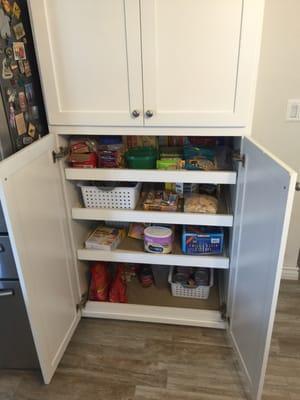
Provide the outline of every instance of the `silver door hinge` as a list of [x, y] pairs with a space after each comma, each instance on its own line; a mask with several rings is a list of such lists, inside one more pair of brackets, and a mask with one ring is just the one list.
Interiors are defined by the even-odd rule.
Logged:
[[89, 294], [85, 293], [81, 296], [81, 298], [80, 302], [76, 305], [76, 308], [77, 312], [80, 311], [85, 308], [85, 306], [88, 300], [88, 295]]
[[220, 307], [221, 317], [221, 318], [223, 321], [227, 321], [228, 323], [230, 322], [230, 318], [227, 313], [227, 307], [226, 303], [222, 303]]
[[241, 162], [243, 167], [245, 166], [245, 155], [243, 154], [241, 154], [237, 152], [233, 152], [232, 156], [232, 160], [236, 162]]
[[52, 151], [53, 162], [56, 163], [56, 161], [58, 161], [66, 157], [69, 153], [69, 151], [67, 147], [59, 147], [59, 150], [57, 151]]

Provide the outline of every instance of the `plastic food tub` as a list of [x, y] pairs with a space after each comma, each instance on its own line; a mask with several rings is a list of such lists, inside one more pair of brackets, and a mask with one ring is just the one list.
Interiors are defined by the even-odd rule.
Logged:
[[126, 163], [128, 168], [133, 169], [156, 169], [157, 152], [154, 148], [150, 147], [137, 147], [135, 148], [129, 149], [125, 154]]

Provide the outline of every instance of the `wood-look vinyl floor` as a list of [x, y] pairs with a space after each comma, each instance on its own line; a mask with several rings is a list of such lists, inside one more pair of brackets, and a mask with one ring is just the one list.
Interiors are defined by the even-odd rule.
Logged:
[[[241, 400], [246, 398], [236, 370], [233, 353], [227, 342], [225, 331], [186, 327], [103, 320], [83, 319], [76, 332], [50, 385], [43, 386], [39, 372], [13, 371], [0, 371], [0, 400], [78, 400], [84, 398], [91, 400]], [[264, 390], [263, 400], [300, 400], [300, 286], [298, 282], [284, 281], [282, 282], [270, 357]]]

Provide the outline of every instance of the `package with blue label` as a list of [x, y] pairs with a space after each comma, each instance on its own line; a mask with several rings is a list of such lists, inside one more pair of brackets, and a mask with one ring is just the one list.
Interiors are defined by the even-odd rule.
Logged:
[[199, 226], [184, 226], [182, 236], [182, 249], [183, 253], [191, 255], [214, 254], [219, 254], [223, 253], [224, 232], [222, 228], [215, 227]]

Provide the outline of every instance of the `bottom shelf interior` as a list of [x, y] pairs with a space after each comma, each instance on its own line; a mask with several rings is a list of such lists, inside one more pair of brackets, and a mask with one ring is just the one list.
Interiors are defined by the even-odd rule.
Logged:
[[[194, 326], [215, 328], [222, 329], [226, 329], [226, 323], [222, 318], [220, 305], [222, 302], [222, 290], [220, 284], [222, 280], [220, 275], [221, 271], [204, 269], [208, 275], [202, 280], [210, 283], [206, 287], [203, 283], [204, 291], [211, 285], [209, 292], [208, 298], [204, 299], [198, 298], [191, 298], [190, 288], [183, 294], [189, 297], [181, 297], [175, 296], [168, 281], [172, 279], [172, 283], [176, 278], [176, 271], [178, 274], [178, 269], [171, 267], [161, 266], [160, 274], [156, 274], [158, 266], [152, 266], [153, 276], [152, 284], [148, 287], [144, 287], [145, 282], [142, 278], [139, 269], [131, 275], [126, 284], [126, 293], [127, 301], [123, 302], [111, 301], [111, 291], [105, 301], [98, 301], [93, 297], [95, 293], [91, 283], [89, 298], [82, 312], [83, 317], [114, 319], [133, 321], [137, 321]], [[117, 276], [116, 271], [120, 268], [120, 264], [106, 263], [107, 268], [113, 277]], [[180, 269], [181, 273], [188, 269], [190, 276], [196, 277], [195, 271], [199, 272], [199, 268], [184, 267]], [[178, 286], [176, 288], [178, 294], [183, 292]], [[200, 285], [196, 287], [199, 296]], [[122, 264], [130, 268], [130, 264]]]
[[198, 299], [179, 297], [172, 296], [170, 287], [158, 288], [154, 285], [147, 288], [143, 288], [137, 278], [134, 278], [127, 286], [128, 303], [131, 304], [166, 307], [187, 308], [191, 309], [214, 310], [220, 310], [220, 303], [218, 285], [217, 279], [215, 279], [215, 285], [210, 289], [210, 293], [208, 299]]

